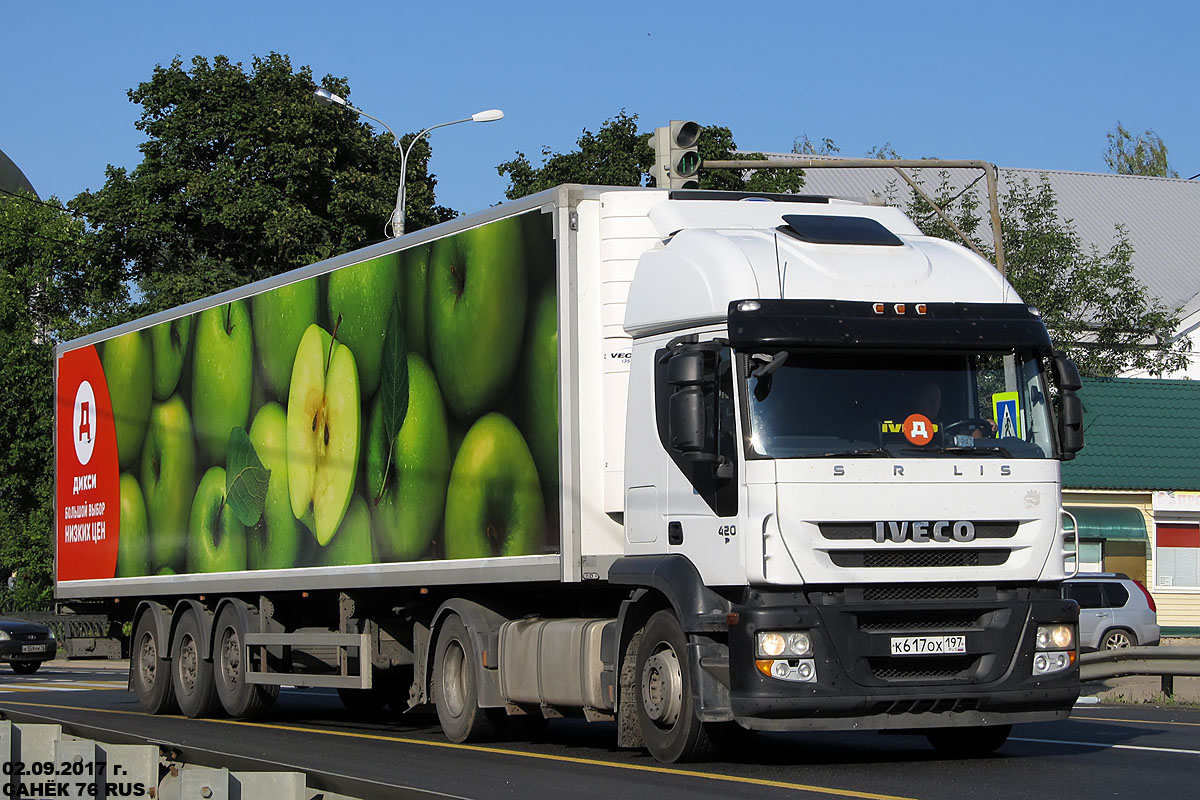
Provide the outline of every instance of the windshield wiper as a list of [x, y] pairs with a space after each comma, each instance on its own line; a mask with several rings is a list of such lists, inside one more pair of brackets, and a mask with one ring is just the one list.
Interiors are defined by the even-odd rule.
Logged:
[[952, 445], [941, 448], [939, 452], [950, 453], [985, 453], [989, 455], [996, 455], [1011, 458], [1012, 454], [1007, 448], [997, 445], [971, 446], [969, 447], [957, 446]]
[[873, 457], [886, 457], [891, 458], [895, 457], [893, 453], [885, 448], [862, 448], [837, 451], [805, 454], [799, 457], [804, 458], [845, 457], [858, 456]]

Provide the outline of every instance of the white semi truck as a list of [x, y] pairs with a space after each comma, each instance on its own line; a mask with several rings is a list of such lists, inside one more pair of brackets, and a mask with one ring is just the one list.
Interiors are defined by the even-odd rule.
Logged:
[[1060, 519], [1060, 462], [1082, 447], [1077, 370], [1052, 346], [1042, 321], [989, 263], [963, 247], [924, 235], [899, 210], [833, 199], [567, 185], [64, 344], [57, 349], [57, 596], [66, 603], [98, 602], [132, 622], [130, 683], [146, 712], [264, 714], [281, 685], [335, 686], [351, 707], [388, 703], [400, 709], [434, 706], [447, 737], [462, 742], [568, 715], [615, 721], [620, 746], [644, 746], [662, 762], [701, 758], [721, 736], [737, 730], [884, 729], [920, 732], [947, 752], [987, 752], [1002, 744], [1013, 722], [1066, 718], [1078, 694], [1075, 604], [1059, 598], [1069, 553]]

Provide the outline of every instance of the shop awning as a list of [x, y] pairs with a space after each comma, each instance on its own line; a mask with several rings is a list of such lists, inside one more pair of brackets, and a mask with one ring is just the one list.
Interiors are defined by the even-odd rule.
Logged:
[[[1076, 517], [1080, 528], [1079, 535], [1080, 539], [1095, 539], [1127, 541], [1148, 541], [1144, 517], [1139, 509], [1126, 506], [1069, 506], [1064, 507]], [[1066, 532], [1073, 532], [1073, 527], [1070, 518], [1064, 515], [1063, 524]]]

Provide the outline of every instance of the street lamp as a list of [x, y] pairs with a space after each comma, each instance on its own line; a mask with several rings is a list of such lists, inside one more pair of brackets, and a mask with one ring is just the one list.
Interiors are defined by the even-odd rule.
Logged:
[[[416, 134], [407, 146], [402, 149], [401, 177], [397, 193], [396, 205], [391, 217], [392, 237], [399, 237], [405, 233], [405, 212], [407, 161], [413, 146], [422, 138], [434, 129], [467, 122], [488, 122], [502, 119], [504, 115], [503, 111], [498, 109], [488, 109], [474, 114], [469, 117], [442, 123], [428, 127]], [[393, 135], [396, 146], [401, 147], [400, 137], [383, 121], [350, 104], [343, 98], [323, 88], [318, 88], [314, 93], [314, 100], [319, 104], [325, 106], [338, 105], [379, 123]]]

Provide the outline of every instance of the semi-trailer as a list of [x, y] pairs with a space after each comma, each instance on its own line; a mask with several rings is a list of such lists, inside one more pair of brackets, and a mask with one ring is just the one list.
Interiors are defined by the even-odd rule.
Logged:
[[435, 708], [444, 735], [461, 743], [567, 716], [615, 721], [619, 746], [643, 746], [662, 762], [702, 758], [723, 735], [742, 730], [881, 729], [921, 732], [946, 752], [983, 753], [1000, 746], [1014, 722], [1066, 718], [1078, 694], [1077, 607], [1059, 596], [1070, 558], [1061, 520], [1060, 463], [1082, 447], [1078, 371], [1052, 344], [1041, 318], [988, 262], [961, 246], [925, 235], [897, 209], [823, 197], [566, 185], [62, 344], [56, 349], [56, 595], [65, 605], [98, 604], [132, 624], [130, 683], [146, 712], [251, 717], [267, 712], [281, 685], [336, 687], [349, 707]]

